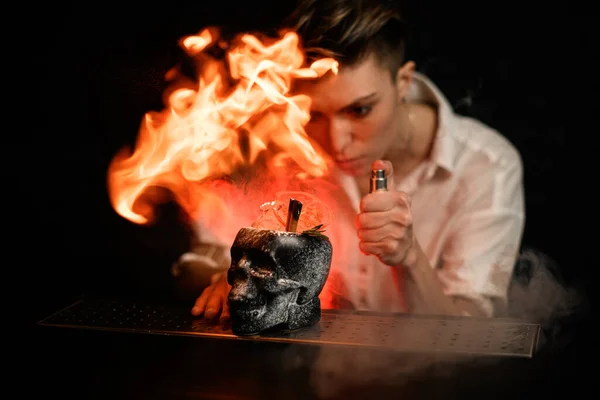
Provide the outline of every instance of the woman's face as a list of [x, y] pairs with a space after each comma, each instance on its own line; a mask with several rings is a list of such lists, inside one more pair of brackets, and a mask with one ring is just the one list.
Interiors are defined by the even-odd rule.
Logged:
[[298, 84], [297, 91], [307, 95], [312, 99], [311, 110], [311, 119], [305, 128], [308, 135], [319, 143], [345, 173], [355, 176], [361, 176], [370, 172], [372, 162], [383, 157], [395, 140], [401, 140], [399, 104], [402, 102], [403, 92], [398, 88], [406, 86], [394, 82], [388, 69], [382, 67], [373, 55], [354, 66], [341, 68], [338, 74], [329, 74], [317, 81], [304, 81]]

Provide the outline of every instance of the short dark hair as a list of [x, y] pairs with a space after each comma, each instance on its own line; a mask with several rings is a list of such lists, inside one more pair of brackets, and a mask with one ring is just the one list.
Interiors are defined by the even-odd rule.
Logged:
[[332, 57], [339, 61], [342, 67], [355, 65], [371, 55], [375, 55], [382, 66], [387, 68], [395, 79], [397, 70], [404, 64], [407, 24], [401, 12], [399, 1], [395, 0], [299, 0], [295, 9], [284, 22], [283, 28], [295, 31], [300, 36], [307, 63], [323, 57]]

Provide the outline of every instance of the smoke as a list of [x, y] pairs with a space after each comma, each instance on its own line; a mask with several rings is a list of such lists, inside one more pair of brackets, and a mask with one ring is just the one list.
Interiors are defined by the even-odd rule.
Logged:
[[518, 257], [508, 295], [508, 311], [509, 317], [540, 324], [541, 332], [539, 343], [541, 348], [551, 345], [556, 348], [567, 345], [572, 339], [566, 328], [572, 323], [582, 319], [587, 315], [589, 306], [584, 288], [569, 285], [562, 276], [559, 264], [545, 253], [528, 247]]
[[467, 89], [466, 94], [458, 99], [453, 105], [453, 109], [459, 112], [464, 112], [471, 109], [473, 107], [475, 99], [479, 96], [483, 88], [483, 79], [478, 79], [475, 89]]
[[[419, 392], [426, 391], [433, 397], [441, 396], [435, 389], [436, 382], [444, 381], [456, 386], [458, 381], [473, 388], [484, 384], [473, 378], [473, 372], [480, 372], [486, 368], [494, 368], [500, 362], [524, 361], [519, 357], [498, 357], [456, 353], [395, 351], [385, 348], [369, 348], [354, 346], [319, 345], [306, 348], [295, 346], [288, 348], [282, 359], [282, 367], [288, 370], [304, 370], [313, 393], [320, 399], [354, 398], [361, 393], [369, 397], [378, 393], [399, 394], [398, 390], [419, 387]], [[515, 266], [514, 276], [509, 292], [508, 318], [541, 324], [541, 335], [532, 361], [544, 362], [545, 349], [551, 347], [551, 351], [572, 339], [562, 333], [562, 327], [574, 318], [582, 316], [587, 309], [584, 295], [582, 291], [565, 283], [555, 262], [542, 252], [532, 249], [525, 249], [521, 253]], [[490, 379], [511, 383], [506, 390], [515, 390], [519, 383], [531, 378], [531, 374], [525, 373], [520, 363], [499, 374], [491, 372], [492, 378], [487, 379], [487, 385]], [[374, 335], [382, 335], [381, 331], [371, 330]]]
[[586, 306], [585, 297], [582, 289], [569, 286], [563, 278], [557, 263], [545, 253], [530, 248], [523, 251], [518, 258], [513, 276], [513, 280], [509, 292], [509, 313], [511, 317], [536, 322], [542, 325], [542, 328], [549, 328], [579, 314]]
[[359, 390], [370, 391], [377, 387], [379, 392], [383, 388], [392, 386], [397, 390], [410, 384], [412, 380], [426, 374], [447, 378], [451, 376], [452, 366], [459, 361], [467, 358], [433, 353], [419, 356], [407, 353], [395, 353], [388, 350], [367, 349], [363, 348], [352, 349], [333, 346], [324, 346], [319, 348], [310, 362], [308, 370], [308, 381], [314, 393], [317, 397], [322, 399], [345, 398]]

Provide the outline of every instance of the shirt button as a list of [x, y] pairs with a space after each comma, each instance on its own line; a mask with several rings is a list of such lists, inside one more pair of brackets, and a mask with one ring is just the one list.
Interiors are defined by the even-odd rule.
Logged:
[[359, 301], [362, 306], [366, 306], [367, 302], [367, 294], [365, 289], [364, 288], [359, 290]]
[[367, 272], [367, 266], [363, 264], [362, 263], [359, 267], [359, 272], [362, 274], [366, 274]]

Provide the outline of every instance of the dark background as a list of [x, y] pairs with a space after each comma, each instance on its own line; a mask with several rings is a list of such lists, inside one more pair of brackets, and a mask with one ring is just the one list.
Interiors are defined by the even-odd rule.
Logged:
[[[109, 287], [170, 291], [171, 280], [168, 270], [172, 262], [187, 248], [188, 235], [177, 219], [175, 207], [164, 207], [155, 226], [138, 227], [119, 217], [109, 205], [105, 181], [108, 163], [121, 146], [134, 143], [142, 116], [146, 111], [162, 108], [161, 97], [164, 86], [163, 74], [179, 61], [178, 38], [201, 30], [204, 26], [229, 21], [242, 27], [274, 20], [288, 7], [284, 1], [266, 8], [271, 15], [249, 2], [233, 6], [225, 1], [203, 2], [168, 1], [163, 3], [106, 1], [99, 3], [42, 5], [29, 20], [33, 44], [27, 65], [33, 68], [26, 81], [39, 96], [32, 104], [41, 108], [20, 122], [35, 127], [19, 136], [23, 143], [4, 157], [21, 160], [15, 193], [8, 193], [25, 211], [14, 214], [17, 224], [11, 235], [20, 250], [17, 274], [25, 274], [15, 287], [33, 295], [32, 316], [36, 321], [86, 291]], [[503, 2], [465, 6], [421, 0], [409, 5], [409, 18], [415, 30], [408, 56], [441, 88], [459, 113], [473, 116], [501, 131], [521, 152], [525, 167], [526, 213], [524, 244], [537, 248], [556, 260], [567, 283], [585, 288], [598, 261], [593, 255], [597, 235], [594, 191], [597, 125], [591, 125], [597, 112], [595, 77], [598, 73], [596, 16], [573, 5], [554, 8], [547, 3]]]

